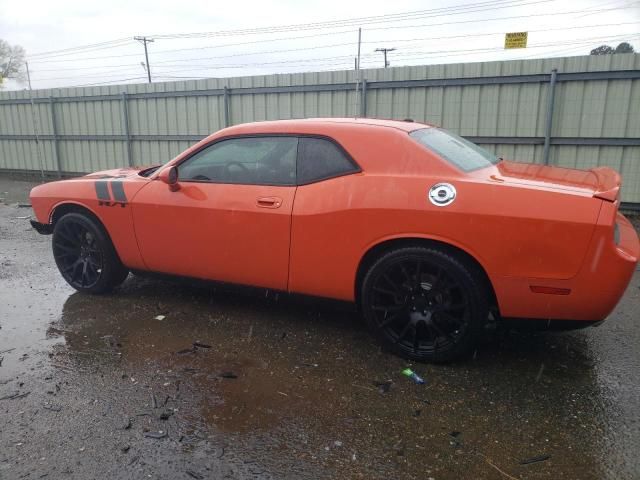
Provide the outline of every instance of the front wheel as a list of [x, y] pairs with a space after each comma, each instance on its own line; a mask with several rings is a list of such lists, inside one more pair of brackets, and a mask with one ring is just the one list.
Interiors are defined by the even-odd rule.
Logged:
[[445, 362], [453, 360], [470, 351], [487, 319], [489, 311], [486, 286], [483, 279], [471, 265], [441, 249], [420, 247], [408, 247], [390, 251], [383, 255], [373, 264], [364, 277], [360, 298], [362, 310], [369, 326], [384, 345], [404, 358], [424, 362]]
[[57, 221], [54, 228], [52, 241], [53, 253], [57, 266], [63, 277], [70, 285], [79, 291], [91, 293], [102, 293], [110, 290], [124, 281], [128, 274], [128, 270], [122, 264], [104, 227], [95, 219], [80, 213], [68, 213]]

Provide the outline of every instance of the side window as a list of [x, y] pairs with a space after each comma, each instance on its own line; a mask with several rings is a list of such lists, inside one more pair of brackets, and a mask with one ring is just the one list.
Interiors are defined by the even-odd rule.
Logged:
[[358, 169], [350, 160], [343, 151], [334, 143], [326, 139], [306, 137], [299, 138], [298, 159], [298, 169], [297, 174], [298, 180], [298, 184], [305, 184], [358, 171]]
[[296, 155], [298, 143], [297, 137], [252, 137], [223, 140], [203, 149], [179, 165], [179, 179], [186, 181], [199, 181], [215, 183], [249, 184], [266, 185], [294, 185], [296, 181]]

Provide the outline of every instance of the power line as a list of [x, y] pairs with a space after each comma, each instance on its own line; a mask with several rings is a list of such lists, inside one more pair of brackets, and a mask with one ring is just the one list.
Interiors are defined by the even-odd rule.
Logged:
[[[435, 26], [455, 25], [471, 23], [477, 24], [480, 23], [525, 18], [568, 15], [578, 13], [584, 13], [585, 9], [561, 12], [497, 17], [486, 19], [480, 19], [413, 25], [374, 27], [368, 28], [367, 31], [381, 30], [421, 28]], [[313, 33], [315, 34], [290, 37], [283, 37], [272, 39], [266, 39], [200, 47], [159, 50], [155, 52], [157, 54], [221, 48], [239, 46], [251, 44], [260, 43], [294, 40], [308, 38], [314, 38], [318, 36], [326, 36], [348, 34], [352, 34], [354, 30], [344, 30], [346, 31], [335, 32]], [[35, 60], [31, 63], [57, 63], [107, 59], [108, 58], [117, 58], [137, 56], [137, 53], [91, 57], [82, 57], [74, 59], [40, 60]], [[618, 10], [626, 8], [635, 3], [640, 3], [636, 1], [624, 7], [594, 10], [590, 13], [600, 13]], [[574, 28], [588, 28], [586, 27], [565, 27], [560, 30], [566, 30]], [[626, 24], [636, 24], [636, 22], [630, 22]]]
[[[174, 64], [182, 64], [188, 62], [203, 60], [214, 60], [224, 58], [232, 58], [236, 57], [262, 54], [279, 53], [298, 51], [313, 50], [324, 48], [329, 48], [339, 46], [350, 46], [354, 43], [342, 43], [338, 44], [320, 45], [312, 47], [306, 47], [291, 49], [264, 51], [245, 53], [234, 54], [210, 57], [195, 57], [158, 61], [154, 63], [159, 66]], [[469, 38], [485, 36], [504, 35], [504, 32], [490, 32], [492, 33], [470, 34], [456, 35], [450, 36], [428, 37], [405, 39], [392, 39], [383, 41], [396, 42], [412, 42], [428, 40], [448, 40], [462, 38]], [[583, 28], [594, 28], [593, 24], [592, 26], [534, 30], [529, 30], [529, 33], [554, 31]], [[625, 24], [609, 24], [609, 26], [631, 25], [635, 25], [635, 22], [629, 22]], [[362, 42], [368, 44], [381, 42], [381, 39]]]
[[185, 38], [196, 38], [222, 36], [229, 36], [248, 35], [289, 31], [298, 31], [314, 29], [343, 27], [348, 26], [357, 26], [376, 23], [405, 21], [417, 18], [445, 16], [494, 10], [500, 8], [517, 7], [550, 2], [555, 0], [537, 0], [528, 2], [523, 0], [491, 0], [463, 5], [416, 11], [366, 17], [353, 18], [322, 22], [316, 22], [304, 24], [294, 24], [246, 29], [219, 31], [172, 34], [157, 34], [152, 36], [156, 38], [170, 39]]
[[130, 42], [132, 40], [128, 39], [122, 39], [96, 44], [68, 48], [60, 50], [37, 53], [28, 55], [30, 58], [37, 57], [55, 57], [87, 52], [92, 51], [123, 46], [125, 44]]
[[[241, 68], [253, 66], [276, 65], [295, 63], [301, 65], [312, 63], [319, 61], [336, 60], [341, 60], [344, 62], [351, 62], [353, 55], [342, 55], [344, 56], [325, 57], [309, 59], [294, 59], [269, 62], [244, 63], [240, 64], [229, 64], [201, 65], [190, 67], [186, 66], [182, 67], [178, 70], [166, 70], [163, 72], [199, 69]], [[419, 55], [438, 56], [435, 54], [440, 54], [443, 56], [454, 56], [457, 54], [464, 54], [482, 52], [504, 51], [504, 47], [489, 47], [487, 48], [452, 50], [444, 50], [433, 52], [415, 52], [398, 55], [398, 58], [411, 58]], [[623, 34], [613, 37], [609, 36], [605, 37], [593, 37], [578, 39], [576, 41], [561, 43], [555, 42], [528, 46], [527, 49], [552, 47], [562, 45], [588, 44], [597, 41], [605, 41], [613, 38], [633, 38], [633, 35], [630, 37], [629, 34]], [[375, 57], [372, 54], [366, 54], [362, 56], [368, 59]]]
[[[556, 0], [537, 0], [533, 1], [519, 0], [492, 0], [457, 6], [382, 15], [370, 17], [360, 17], [324, 22], [316, 22], [305, 24], [275, 26], [271, 27], [263, 27], [250, 29], [192, 33], [151, 35], [152, 38], [173, 39], [249, 35], [314, 29], [343, 27], [348, 25], [355, 26], [366, 24], [412, 20], [416, 18], [423, 18], [465, 14], [493, 10], [501, 8], [518, 7], [551, 2]], [[43, 52], [30, 55], [30, 57], [41, 57], [69, 55], [81, 50], [111, 48], [120, 44], [131, 41], [127, 38], [53, 51]]]
[[75, 88], [93, 86], [124, 82], [134, 80], [139, 80], [147, 78], [143, 76], [141, 77], [135, 77], [129, 78], [110, 81], [91, 83], [76, 85], [67, 86], [63, 87], [58, 87], [61, 88]]
[[[231, 69], [261, 66], [309, 66], [319, 65], [319, 62], [331, 62], [329, 63], [320, 63], [320, 65], [349, 65], [352, 60], [352, 55], [344, 55], [328, 57], [293, 59], [264, 62], [254, 62], [234, 64], [215, 64], [183, 66], [171, 69], [178, 66], [169, 65], [158, 67], [165, 70], [158, 70], [159, 75], [167, 73], [200, 70], [223, 69]], [[398, 59], [411, 60], [466, 55], [470, 53], [496, 52], [504, 51], [503, 47], [488, 47], [485, 48], [431, 51], [427, 52], [421, 51], [404, 53], [397, 56]], [[620, 34], [615, 36], [589, 37], [561, 43], [555, 42], [528, 46], [526, 50], [551, 47], [577, 45], [581, 46], [596, 42], [609, 41], [625, 39], [632, 39], [640, 36], [631, 34]], [[42, 78], [38, 80], [59, 80], [85, 78], [100, 76], [101, 77], [115, 77], [120, 76], [125, 72], [116, 74], [100, 73], [78, 76], [47, 78]], [[374, 61], [375, 54], [366, 54], [362, 56], [365, 61]]]
[[[354, 42], [344, 43], [318, 45], [311, 47], [305, 47], [289, 49], [271, 50], [233, 54], [211, 57], [192, 57], [188, 58], [157, 61], [153, 64], [161, 66], [171, 64], [176, 64], [200, 60], [206, 60], [278, 53], [314, 50], [354, 45]], [[504, 32], [486, 32], [488, 33], [468, 34], [430, 37], [385, 39], [384, 41], [399, 43], [400, 42], [413, 42], [429, 40], [448, 40], [466, 38], [474, 38], [488, 36], [504, 35]], [[542, 29], [530, 29], [528, 33], [537, 33], [602, 27], [632, 25], [637, 25], [636, 21], [623, 23], [591, 25]], [[81, 67], [46, 69], [36, 69], [35, 72], [52, 72], [86, 70], [94, 70], [97, 66], [85, 66]], [[137, 67], [140, 64], [117, 64], [115, 65], [101, 65], [102, 68], [114, 69], [131, 68]], [[363, 44], [370, 44], [379, 43], [383, 40], [362, 41]]]

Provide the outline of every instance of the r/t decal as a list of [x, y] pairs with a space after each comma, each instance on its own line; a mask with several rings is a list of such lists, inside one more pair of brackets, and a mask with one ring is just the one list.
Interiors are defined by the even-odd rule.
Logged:
[[111, 207], [119, 205], [123, 208], [127, 205], [127, 198], [125, 193], [123, 184], [121, 180], [97, 180], [95, 183], [95, 188], [99, 206], [106, 206]]

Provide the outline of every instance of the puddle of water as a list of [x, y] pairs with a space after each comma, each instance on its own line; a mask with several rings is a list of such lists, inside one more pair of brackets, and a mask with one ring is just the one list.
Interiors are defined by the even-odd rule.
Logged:
[[[59, 278], [50, 256], [48, 239], [18, 228], [10, 218], [14, 211], [1, 207], [0, 226], [12, 234], [0, 238], [0, 351], [7, 349], [0, 371], [0, 396], [15, 389], [26, 378], [32, 394], [20, 403], [0, 403], [12, 420], [0, 439], [0, 470], [20, 455], [16, 445], [27, 435], [33, 458], [50, 443], [50, 436], [75, 439], [64, 451], [78, 451], [84, 441], [92, 451], [68, 460], [81, 463], [83, 456], [99, 462], [101, 448], [114, 438], [130, 443], [140, 458], [152, 459], [167, 472], [185, 474], [181, 462], [211, 459], [205, 468], [235, 468], [240, 478], [255, 476], [286, 478], [354, 477], [371, 478], [499, 478], [497, 467], [517, 478], [632, 478], [640, 469], [635, 451], [640, 443], [637, 346], [638, 275], [615, 316], [600, 328], [565, 334], [529, 335], [512, 333], [480, 346], [475, 359], [446, 366], [411, 365], [428, 383], [424, 386], [412, 385], [400, 372], [408, 363], [379, 349], [354, 314], [314, 304], [270, 300], [132, 277], [113, 295], [91, 296], [75, 293]], [[60, 402], [65, 422], [38, 421], [21, 422], [19, 412], [37, 417], [48, 402]], [[143, 438], [144, 429], [169, 431], [166, 442]], [[133, 464], [141, 476], [158, 472], [142, 461]], [[522, 466], [520, 460], [550, 454], [549, 460]], [[134, 467], [115, 462], [113, 477]], [[125, 431], [120, 423], [133, 417], [133, 426]], [[391, 381], [388, 393], [380, 391], [379, 384]], [[167, 420], [157, 418], [168, 408], [172, 412]]]

